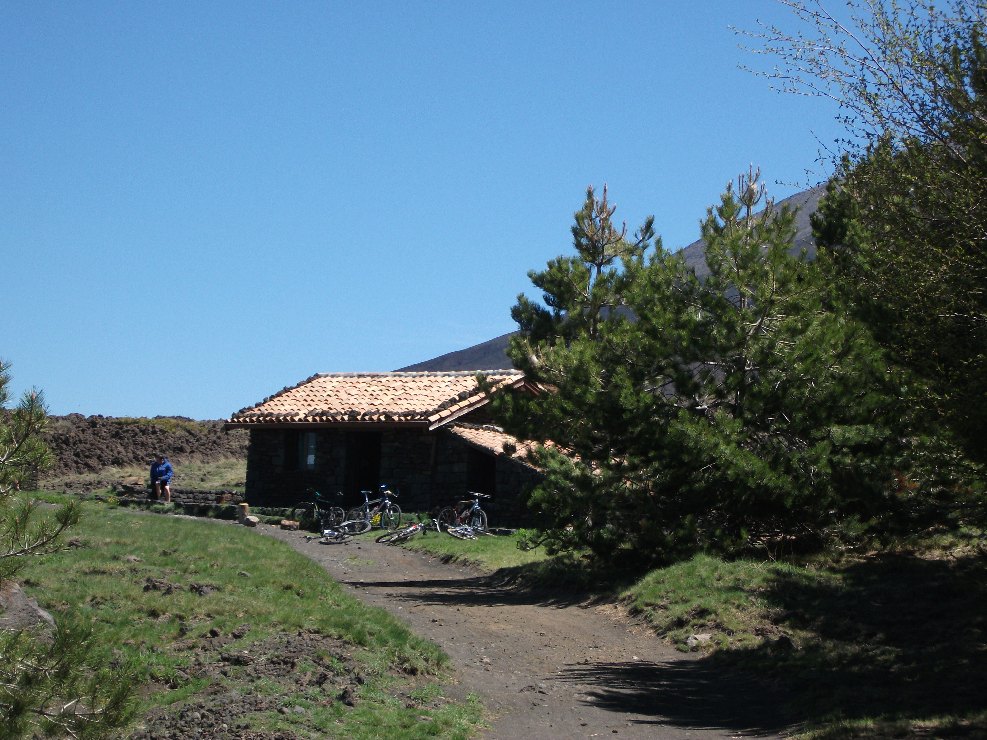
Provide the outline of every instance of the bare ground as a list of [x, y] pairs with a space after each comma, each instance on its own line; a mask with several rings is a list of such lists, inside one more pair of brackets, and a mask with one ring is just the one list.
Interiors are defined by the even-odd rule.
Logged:
[[646, 626], [629, 617], [620, 606], [568, 593], [533, 592], [501, 583], [466, 566], [444, 563], [421, 553], [366, 541], [327, 546], [306, 539], [304, 534], [261, 525], [258, 532], [283, 540], [327, 569], [330, 575], [367, 603], [384, 608], [407, 623], [412, 630], [438, 644], [453, 659], [455, 684], [446, 690], [453, 696], [478, 695], [491, 714], [488, 738], [580, 738], [616, 736], [634, 738], [716, 738], [746, 736], [780, 737], [790, 724], [782, 711], [779, 688], [766, 686], [752, 676], [713, 670], [698, 656], [682, 654], [663, 642]]

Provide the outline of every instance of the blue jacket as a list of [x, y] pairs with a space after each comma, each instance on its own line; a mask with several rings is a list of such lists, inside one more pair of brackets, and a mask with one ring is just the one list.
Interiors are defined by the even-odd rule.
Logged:
[[173, 476], [173, 470], [171, 465], [166, 457], [162, 463], [153, 462], [150, 470], [151, 484], [160, 481], [164, 483], [169, 483]]

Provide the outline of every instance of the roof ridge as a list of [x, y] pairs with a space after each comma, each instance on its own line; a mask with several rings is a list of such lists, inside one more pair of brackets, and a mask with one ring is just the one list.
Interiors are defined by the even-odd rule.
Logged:
[[[287, 423], [402, 422], [422, 423], [433, 429], [455, 420], [487, 402], [490, 394], [505, 388], [512, 388], [524, 383], [524, 373], [517, 370], [502, 371], [459, 370], [455, 371], [409, 371], [322, 373], [313, 375], [266, 398], [258, 404], [243, 408], [231, 417], [232, 422], [255, 423]], [[483, 375], [489, 380], [486, 384], [478, 379]]]
[[429, 377], [452, 376], [459, 377], [479, 374], [498, 375], [522, 375], [523, 371], [507, 369], [477, 369], [473, 370], [421, 371], [364, 371], [317, 373], [306, 380], [324, 377], [371, 377], [375, 376], [390, 377], [416, 377], [425, 376]]

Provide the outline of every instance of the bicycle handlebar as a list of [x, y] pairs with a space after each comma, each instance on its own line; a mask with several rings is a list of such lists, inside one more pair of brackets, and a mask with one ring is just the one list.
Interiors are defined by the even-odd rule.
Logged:
[[368, 490], [361, 490], [360, 492], [364, 497], [365, 503], [376, 503], [382, 500], [383, 496], [390, 498], [395, 498], [399, 497], [399, 494], [388, 489], [386, 485], [380, 485], [380, 493], [382, 494], [382, 498], [370, 500], [369, 496], [372, 492]]
[[[329, 498], [327, 495], [323, 495], [320, 491], [309, 488], [308, 492], [312, 494], [315, 499], [320, 500], [325, 500]], [[342, 495], [342, 492], [337, 492], [331, 497], [339, 499]]]

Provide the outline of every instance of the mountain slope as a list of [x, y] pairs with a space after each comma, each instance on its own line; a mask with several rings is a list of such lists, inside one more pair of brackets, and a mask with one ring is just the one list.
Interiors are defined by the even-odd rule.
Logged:
[[412, 365], [399, 369], [403, 371], [451, 371], [481, 369], [485, 370], [506, 369], [512, 369], [512, 364], [505, 351], [512, 332], [464, 349], [455, 351]]
[[[810, 215], [817, 210], [819, 201], [825, 193], [826, 184], [822, 184], [779, 201], [775, 204], [778, 209], [784, 207], [797, 208], [796, 221], [797, 230], [793, 247], [789, 252], [796, 256], [804, 249], [809, 260], [814, 259], [816, 251], [810, 220]], [[705, 243], [701, 240], [697, 240], [684, 248], [679, 252], [700, 278], [706, 277], [709, 273], [705, 258]]]

